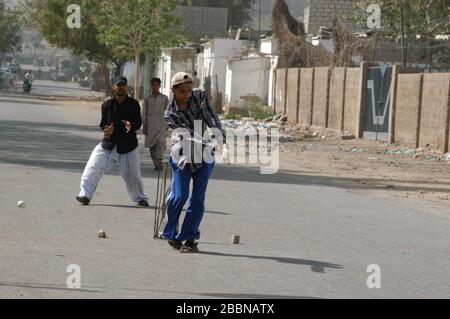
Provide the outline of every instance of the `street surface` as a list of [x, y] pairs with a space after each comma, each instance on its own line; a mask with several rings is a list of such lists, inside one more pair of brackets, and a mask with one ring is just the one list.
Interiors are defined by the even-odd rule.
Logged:
[[[201, 229], [200, 254], [179, 254], [162, 241], [153, 239], [153, 209], [140, 208], [130, 201], [117, 169], [104, 176], [89, 207], [81, 207], [74, 197], [78, 194], [81, 174], [92, 150], [101, 139], [99, 102], [72, 101], [55, 101], [4, 95], [0, 98], [0, 254], [0, 298], [448, 298], [450, 294], [450, 219], [448, 208], [418, 199], [370, 195], [339, 183], [334, 184], [301, 173], [281, 170], [277, 175], [261, 175], [255, 167], [217, 165], [208, 188], [205, 217]], [[35, 94], [78, 97], [92, 94], [71, 84], [62, 85], [36, 81]], [[144, 184], [153, 206], [156, 195], [156, 174], [152, 168], [148, 151], [142, 148], [143, 136], [139, 133]], [[67, 289], [67, 266], [77, 264], [81, 270], [81, 289]], [[381, 272], [381, 288], [368, 289], [368, 265], [379, 265]], [[242, 236], [240, 245], [230, 244], [234, 233]], [[96, 238], [99, 229], [105, 229], [108, 239]], [[19, 200], [26, 201], [26, 207], [20, 210], [16, 205]]]

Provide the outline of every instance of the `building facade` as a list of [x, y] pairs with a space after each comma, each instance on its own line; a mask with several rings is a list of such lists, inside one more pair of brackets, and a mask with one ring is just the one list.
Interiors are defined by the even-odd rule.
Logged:
[[305, 31], [310, 34], [318, 34], [320, 26], [331, 27], [333, 17], [337, 14], [348, 28], [353, 29], [353, 25], [349, 19], [355, 12], [354, 6], [362, 0], [308, 0], [304, 13]]
[[203, 53], [198, 60], [198, 71], [201, 82], [201, 87], [205, 89], [215, 106], [217, 111], [221, 111], [224, 102], [226, 82], [227, 66], [227, 59], [240, 56], [242, 48], [250, 46], [250, 42], [243, 40], [221, 39], [213, 39], [203, 44]]
[[228, 9], [224, 8], [203, 7], [191, 6], [180, 6], [177, 10], [177, 14], [180, 18], [183, 25], [186, 31], [186, 34], [190, 41], [199, 42], [201, 38], [206, 36], [213, 37], [224, 37], [227, 33], [228, 13]]

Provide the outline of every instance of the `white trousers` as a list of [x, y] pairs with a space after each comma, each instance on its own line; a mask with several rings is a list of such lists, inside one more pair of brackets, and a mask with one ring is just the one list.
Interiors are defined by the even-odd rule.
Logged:
[[119, 171], [122, 178], [124, 179], [128, 193], [132, 201], [138, 203], [142, 200], [148, 200], [148, 196], [144, 195], [144, 190], [140, 168], [139, 148], [138, 148], [126, 154], [117, 154], [117, 147], [110, 151], [103, 148], [101, 143], [96, 146], [92, 153], [83, 173], [80, 186], [81, 190], [79, 196], [85, 196], [91, 200], [101, 179], [105, 172], [111, 170], [114, 166], [119, 165]]

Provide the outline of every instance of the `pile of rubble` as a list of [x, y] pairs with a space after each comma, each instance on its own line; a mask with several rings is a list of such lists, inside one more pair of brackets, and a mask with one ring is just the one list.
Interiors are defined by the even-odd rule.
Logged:
[[[221, 121], [224, 129], [230, 134], [237, 135], [253, 136], [258, 135], [263, 137], [267, 134], [270, 139], [271, 129], [279, 129], [279, 142], [284, 143], [304, 141], [323, 140], [344, 140], [355, 139], [355, 136], [349, 133], [342, 133], [335, 130], [326, 129], [318, 127], [289, 123], [286, 115], [280, 114], [263, 120], [256, 120], [251, 118], [233, 119], [228, 119], [222, 118]], [[436, 161], [450, 163], [450, 152], [444, 155], [434, 152], [429, 148], [420, 148], [416, 149], [383, 142], [383, 147], [376, 150], [374, 154], [383, 154], [389, 156], [394, 156], [399, 155], [411, 157], [415, 159], [424, 159], [427, 161]], [[345, 152], [356, 153], [362, 153], [366, 151], [364, 148], [356, 147], [341, 150]]]
[[267, 134], [269, 137], [271, 133], [271, 129], [279, 129], [279, 140], [281, 143], [290, 142], [296, 142], [311, 139], [355, 139], [353, 135], [347, 133], [343, 134], [333, 130], [295, 124], [288, 122], [286, 115], [280, 114], [263, 120], [255, 120], [251, 118], [243, 118], [239, 120], [227, 119], [222, 119], [222, 124], [225, 129], [233, 134], [251, 136], [255, 134], [261, 134], [263, 130], [267, 130]]
[[426, 148], [417, 148], [417, 149], [406, 147], [399, 147], [392, 145], [383, 151], [385, 155], [402, 155], [409, 156], [415, 159], [424, 159], [428, 161], [438, 161], [445, 162], [450, 164], [450, 152], [443, 155]]

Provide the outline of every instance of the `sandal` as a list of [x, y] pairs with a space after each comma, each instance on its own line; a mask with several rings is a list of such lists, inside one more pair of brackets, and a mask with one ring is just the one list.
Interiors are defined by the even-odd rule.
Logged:
[[198, 243], [193, 241], [186, 241], [184, 245], [181, 247], [180, 252], [181, 253], [194, 253], [199, 251], [198, 247]]

